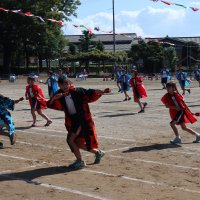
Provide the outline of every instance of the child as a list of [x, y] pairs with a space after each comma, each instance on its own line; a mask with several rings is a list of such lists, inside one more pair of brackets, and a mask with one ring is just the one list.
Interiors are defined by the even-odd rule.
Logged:
[[126, 74], [126, 70], [123, 70], [122, 74], [120, 78], [121, 88], [121, 93], [124, 93], [125, 97], [126, 98], [122, 101], [126, 101], [129, 100], [127, 101], [131, 100], [131, 98], [127, 93], [130, 89], [129, 83], [130, 77], [130, 76], [127, 72]]
[[[21, 101], [23, 101], [23, 97], [17, 100], [12, 100], [9, 98], [5, 97], [2, 95], [0, 95], [0, 119], [2, 127], [5, 124], [8, 128], [10, 141], [11, 145], [13, 145], [17, 142], [16, 141], [15, 127], [13, 119], [8, 109], [10, 110], [14, 110], [14, 106]], [[3, 143], [0, 143], [0, 148], [2, 148], [3, 147]]]
[[169, 79], [170, 81], [170, 77], [169, 68], [168, 70], [166, 66], [165, 65], [161, 71], [161, 83], [163, 87], [163, 89], [166, 89], [166, 85], [168, 81]]
[[85, 167], [86, 165], [81, 155], [80, 150], [81, 149], [88, 151], [95, 154], [95, 159], [94, 163], [96, 164], [100, 163], [101, 160], [105, 153], [98, 149], [98, 142], [95, 128], [93, 120], [90, 111], [88, 103], [94, 102], [100, 98], [106, 91], [96, 90], [71, 87], [70, 82], [67, 78], [63, 76], [64, 77], [59, 77], [58, 82], [60, 89], [57, 93], [47, 104], [48, 107], [56, 110], [60, 110], [65, 112], [65, 122], [66, 128], [68, 132], [67, 141], [68, 144], [75, 156], [77, 160], [72, 164], [69, 167], [76, 170]]
[[27, 80], [28, 85], [26, 86], [26, 90], [25, 94], [27, 101], [28, 99], [31, 107], [31, 113], [33, 118], [33, 122], [32, 127], [36, 127], [36, 116], [35, 112], [37, 111], [37, 113], [45, 119], [47, 120], [47, 124], [46, 122], [45, 126], [49, 126], [52, 122], [46, 115], [42, 113], [42, 109], [48, 108], [46, 106], [46, 101], [43, 93], [41, 88], [37, 85], [35, 83], [35, 79], [33, 77], [29, 76]]
[[181, 96], [177, 90], [176, 85], [176, 84], [172, 82], [168, 82], [166, 86], [167, 90], [167, 93], [163, 96], [161, 100], [166, 107], [169, 108], [170, 115], [172, 119], [172, 120], [170, 123], [171, 126], [175, 134], [175, 139], [170, 141], [172, 144], [176, 144], [181, 143], [181, 138], [176, 127], [176, 125], [180, 125], [183, 130], [195, 136], [196, 136], [196, 140], [193, 141], [193, 143], [198, 143], [200, 140], [200, 134], [191, 129], [186, 126], [186, 123], [193, 123], [197, 121], [197, 120], [193, 115], [187, 106], [184, 101], [183, 96]]
[[129, 83], [131, 86], [133, 91], [134, 101], [138, 103], [140, 107], [141, 110], [137, 113], [144, 113], [145, 111], [145, 107], [147, 106], [147, 102], [143, 103], [139, 100], [142, 98], [146, 98], [147, 96], [146, 90], [143, 84], [143, 81], [141, 77], [137, 75], [137, 71], [136, 70], [132, 70], [132, 77], [129, 82]]
[[196, 67], [195, 65], [195, 69], [193, 73], [194, 73], [195, 79], [196, 80], [198, 81], [199, 85], [200, 88], [200, 70], [197, 65]]
[[118, 92], [122, 91], [121, 90], [120, 83], [120, 79], [122, 74], [122, 70], [119, 66], [116, 71], [116, 81], [118, 89]]
[[58, 89], [58, 86], [56, 78], [53, 73], [52, 71], [48, 71], [47, 76], [48, 74], [48, 80], [47, 78], [46, 82], [44, 82], [41, 80], [40, 79], [40, 83], [47, 84], [48, 86], [48, 93], [50, 98], [54, 96]]
[[183, 95], [185, 95], [185, 91], [187, 91], [190, 95], [191, 90], [190, 89], [186, 89], [187, 86], [189, 86], [190, 82], [187, 78], [187, 73], [182, 70], [184, 69], [180, 69], [178, 73], [176, 75], [182, 90], [183, 90], [182, 96]]

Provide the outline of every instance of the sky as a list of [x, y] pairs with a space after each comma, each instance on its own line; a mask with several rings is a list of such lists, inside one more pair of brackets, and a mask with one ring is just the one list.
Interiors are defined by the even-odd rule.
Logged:
[[[168, 6], [160, 2], [154, 2], [150, 0], [115, 0], [115, 13], [116, 33], [135, 33], [139, 36], [146, 37], [164, 37], [167, 35], [171, 37], [179, 37], [196, 36], [200, 36], [200, 10], [196, 12], [192, 11], [190, 8], [186, 9], [173, 5]], [[81, 0], [81, 4], [77, 11], [77, 18], [71, 17], [71, 22], [67, 22], [67, 23], [63, 28], [64, 33], [68, 35], [74, 35], [81, 34], [81, 28], [75, 28], [72, 24], [78, 25], [82, 24], [89, 28], [94, 29], [94, 27], [98, 27], [104, 31], [112, 31], [112, 0]], [[200, 0], [164, 0], [170, 2], [182, 4], [188, 7], [195, 7], [200, 8]], [[93, 33], [101, 33], [95, 31]]]

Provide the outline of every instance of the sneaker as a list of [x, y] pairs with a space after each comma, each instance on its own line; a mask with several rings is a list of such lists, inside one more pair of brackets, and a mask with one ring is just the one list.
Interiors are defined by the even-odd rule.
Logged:
[[172, 139], [170, 142], [172, 144], [181, 144], [181, 142], [182, 142], [180, 137], [175, 137], [173, 141]]
[[196, 138], [197, 139], [192, 142], [194, 143], [199, 143], [200, 141], [200, 135], [197, 135]]
[[84, 160], [76, 160], [75, 162], [70, 165], [69, 164], [69, 168], [73, 169], [74, 170], [78, 170], [83, 168], [87, 165], [86, 164]]
[[99, 150], [95, 155], [96, 158], [95, 159], [94, 164], [99, 164], [101, 160], [105, 154], [105, 152], [101, 150]]
[[145, 112], [143, 108], [142, 110], [141, 110], [137, 113], [144, 113]]
[[0, 142], [0, 149], [3, 149], [3, 144], [4, 143]]
[[51, 123], [52, 125], [52, 121], [50, 120], [48, 120], [46, 124], [43, 126], [47, 126], [46, 127], [50, 125]]
[[14, 145], [16, 142], [16, 134], [14, 133], [11, 135], [9, 135], [11, 145]]
[[126, 97], [123, 101], [127, 101]]
[[191, 90], [189, 88], [188, 91], [189, 95], [191, 92]]
[[128, 100], [129, 102], [131, 99], [131, 97], [129, 97]]

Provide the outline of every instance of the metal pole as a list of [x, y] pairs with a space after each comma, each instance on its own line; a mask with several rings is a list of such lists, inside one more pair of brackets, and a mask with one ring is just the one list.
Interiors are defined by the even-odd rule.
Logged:
[[112, 0], [113, 12], [113, 51], [115, 55], [116, 45], [115, 32], [115, 4], [114, 0]]

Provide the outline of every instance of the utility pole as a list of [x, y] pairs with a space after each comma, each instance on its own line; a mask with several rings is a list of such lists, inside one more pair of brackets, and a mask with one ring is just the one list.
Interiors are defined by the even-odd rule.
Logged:
[[[115, 4], [114, 0], [112, 0], [112, 4], [113, 14], [113, 51], [115, 57], [116, 45], [115, 30]], [[116, 63], [114, 60], [114, 67], [113, 69], [115, 72], [116, 68]]]
[[115, 31], [115, 4], [114, 0], [112, 0], [113, 14], [113, 51], [115, 55], [116, 48], [116, 44]]

